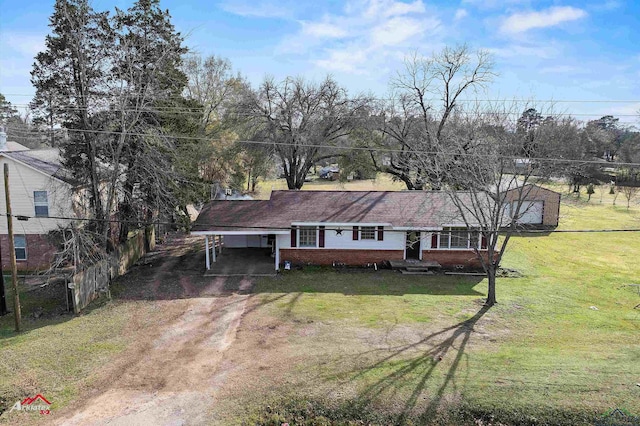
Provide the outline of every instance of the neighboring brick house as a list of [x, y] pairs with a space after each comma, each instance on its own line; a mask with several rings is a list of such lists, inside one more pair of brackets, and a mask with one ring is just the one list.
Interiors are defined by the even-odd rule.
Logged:
[[[4, 163], [9, 164], [9, 172], [10, 192], [13, 216], [29, 217], [28, 221], [14, 218], [14, 242], [18, 270], [41, 270], [47, 268], [55, 251], [54, 247], [49, 241], [47, 234], [59, 226], [67, 224], [68, 220], [54, 219], [50, 217], [75, 217], [74, 207], [75, 187], [67, 172], [60, 164], [57, 149], [30, 150], [14, 142], [6, 142], [4, 132], [0, 131], [0, 170], [4, 170]], [[2, 262], [2, 269], [10, 269], [10, 262], [4, 184], [0, 185], [0, 202], [3, 206], [0, 210], [0, 235]]]
[[[445, 267], [476, 268], [480, 266], [475, 250], [486, 251], [486, 243], [477, 231], [469, 231], [447, 193], [440, 191], [273, 191], [270, 200], [225, 201], [211, 201], [203, 208], [194, 224], [192, 234], [206, 236], [206, 268], [210, 268], [211, 257], [215, 262], [215, 251], [211, 251], [209, 241], [222, 236], [225, 248], [264, 248], [273, 251], [275, 270], [286, 261], [301, 264], [329, 265], [333, 264], [360, 265], [407, 259], [436, 261]], [[531, 195], [547, 194], [546, 190], [540, 192], [529, 191]], [[539, 201], [534, 198], [528, 197], [528, 201]]]

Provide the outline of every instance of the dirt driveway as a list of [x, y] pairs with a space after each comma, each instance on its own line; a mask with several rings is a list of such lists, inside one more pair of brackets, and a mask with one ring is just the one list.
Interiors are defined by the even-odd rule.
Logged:
[[141, 330], [136, 330], [135, 344], [130, 347], [115, 361], [108, 364], [78, 401], [56, 413], [54, 424], [65, 425], [107, 424], [112, 425], [162, 425], [207, 424], [208, 413], [225, 373], [219, 367], [226, 350], [233, 342], [253, 283], [249, 277], [204, 277], [200, 251], [194, 249], [195, 240], [183, 236], [174, 238], [113, 285], [114, 299], [124, 303], [130, 300], [152, 299], [162, 313], [162, 322], [147, 325]]

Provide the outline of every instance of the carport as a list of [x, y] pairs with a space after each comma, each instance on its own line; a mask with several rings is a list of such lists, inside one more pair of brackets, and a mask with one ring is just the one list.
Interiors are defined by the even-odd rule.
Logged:
[[[269, 273], [279, 269], [279, 252], [276, 235], [290, 233], [285, 230], [268, 230], [268, 234], [263, 230], [228, 230], [192, 231], [191, 235], [201, 235], [205, 237], [205, 266], [208, 274], [233, 275], [252, 275]], [[266, 271], [264, 265], [268, 265]]]

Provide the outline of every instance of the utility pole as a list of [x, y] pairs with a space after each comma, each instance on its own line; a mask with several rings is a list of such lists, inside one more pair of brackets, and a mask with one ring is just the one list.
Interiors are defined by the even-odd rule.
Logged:
[[16, 259], [14, 242], [13, 227], [13, 219], [11, 209], [9, 186], [9, 170], [8, 163], [4, 163], [4, 180], [6, 203], [6, 213], [8, 229], [9, 249], [10, 253], [12, 277], [14, 296], [14, 305], [15, 327], [16, 332], [21, 332], [21, 313], [18, 288]]
[[6, 301], [6, 297], [4, 283], [4, 275], [2, 267], [2, 262], [1, 243], [0, 246], [0, 316], [5, 316], [8, 312]]

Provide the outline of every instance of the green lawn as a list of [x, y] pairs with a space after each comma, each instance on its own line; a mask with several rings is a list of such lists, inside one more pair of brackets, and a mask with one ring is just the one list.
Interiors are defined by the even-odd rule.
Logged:
[[[640, 301], [637, 290], [624, 285], [640, 282], [640, 237], [639, 233], [611, 233], [523, 235], [512, 239], [502, 266], [523, 272], [522, 278], [499, 278], [497, 286], [498, 305], [484, 312], [479, 304], [486, 293], [486, 280], [450, 277], [407, 277], [385, 271], [370, 274], [333, 272], [328, 270], [294, 271], [277, 280], [262, 280], [255, 291], [267, 302], [261, 309], [266, 317], [273, 316], [296, 328], [309, 323], [323, 324], [316, 341], [290, 338], [291, 346], [306, 345], [306, 355], [295, 358], [298, 372], [318, 369], [322, 378], [313, 385], [319, 389], [354, 388], [343, 400], [352, 405], [364, 404], [366, 413], [383, 412], [399, 422], [411, 415], [423, 422], [437, 417], [442, 410], [454, 412], [464, 406], [463, 414], [481, 417], [488, 412], [509, 424], [588, 424], [595, 416], [617, 407], [640, 416], [640, 309], [633, 309]], [[601, 202], [567, 196], [561, 208], [561, 229], [640, 228], [640, 209], [612, 205], [608, 195]], [[361, 334], [368, 334], [375, 344], [357, 341]], [[327, 346], [333, 334], [336, 343]], [[318, 358], [325, 360], [319, 367]]]
[[[522, 278], [499, 278], [497, 287], [498, 305], [488, 310], [481, 308], [487, 282], [480, 278], [441, 276], [409, 277], [387, 271], [351, 272], [319, 268], [305, 271], [292, 271], [274, 279], [260, 279], [235, 340], [225, 357], [226, 377], [213, 407], [235, 421], [263, 404], [289, 394], [292, 407], [271, 405], [268, 418], [292, 421], [292, 413], [309, 412], [311, 405], [295, 406], [302, 396], [317, 402], [316, 409], [328, 418], [347, 419], [363, 416], [376, 424], [428, 424], [440, 419], [442, 424], [592, 424], [593, 417], [617, 406], [639, 416], [640, 410], [640, 309], [633, 309], [640, 301], [637, 291], [625, 284], [640, 283], [640, 234], [632, 233], [551, 234], [542, 236], [521, 235], [511, 240], [503, 266], [521, 271]], [[152, 301], [121, 301], [99, 304], [81, 315], [45, 315], [36, 319], [30, 314], [48, 306], [50, 299], [24, 296], [25, 333], [14, 335], [11, 315], [0, 318], [0, 409], [12, 405], [17, 399], [40, 392], [52, 401], [55, 411], [78, 398], [104, 365], [113, 361], [165, 315], [161, 303]], [[580, 199], [565, 195], [561, 210], [561, 229], [640, 228], [640, 210], [636, 201], [628, 211], [619, 197], [615, 207], [609, 194], [586, 203], [584, 193]]]

